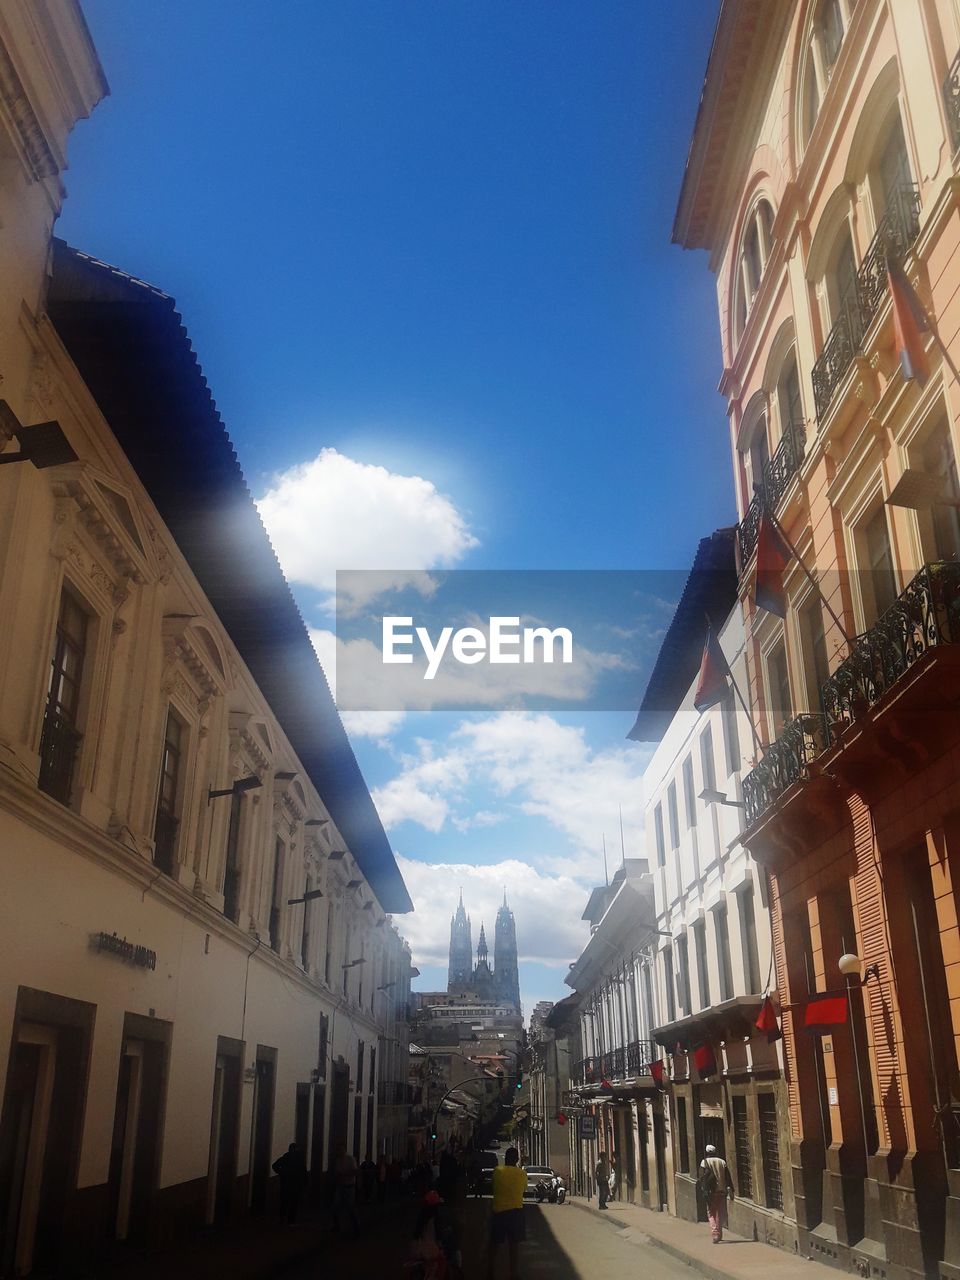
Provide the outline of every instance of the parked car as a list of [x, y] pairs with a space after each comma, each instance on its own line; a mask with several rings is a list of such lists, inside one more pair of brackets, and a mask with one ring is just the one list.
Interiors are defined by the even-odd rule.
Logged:
[[534, 1198], [541, 1203], [545, 1200], [562, 1203], [565, 1198], [565, 1189], [562, 1178], [549, 1166], [529, 1165], [524, 1168], [527, 1175], [527, 1186], [524, 1194], [525, 1198]]

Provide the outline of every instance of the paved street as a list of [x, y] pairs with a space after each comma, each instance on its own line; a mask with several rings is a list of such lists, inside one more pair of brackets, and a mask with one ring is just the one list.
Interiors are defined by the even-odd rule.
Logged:
[[[691, 1268], [653, 1247], [631, 1243], [617, 1227], [572, 1206], [527, 1206], [528, 1238], [521, 1257], [522, 1280], [592, 1280], [599, 1274], [606, 1280], [634, 1280], [641, 1270], [646, 1280], [691, 1280]], [[310, 1258], [271, 1272], [279, 1280], [361, 1280], [400, 1277], [414, 1214], [412, 1206], [408, 1218], [394, 1218], [383, 1230], [369, 1229], [359, 1241], [327, 1241]], [[484, 1280], [489, 1200], [461, 1203], [456, 1210], [463, 1227], [464, 1280]], [[499, 1276], [506, 1275], [506, 1255], [502, 1254]]]

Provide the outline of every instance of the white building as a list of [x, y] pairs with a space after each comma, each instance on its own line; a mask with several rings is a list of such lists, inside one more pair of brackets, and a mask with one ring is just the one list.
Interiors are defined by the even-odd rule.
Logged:
[[[74, 0], [11, 0], [0, 7], [0, 508], [0, 837], [3, 865], [0, 989], [0, 1274], [55, 1268], [58, 1252], [89, 1260], [118, 1237], [142, 1242], [258, 1207], [268, 1198], [272, 1161], [296, 1138], [317, 1176], [340, 1145], [362, 1155], [379, 1147], [377, 1095], [387, 1056], [392, 1078], [404, 1080], [410, 956], [387, 915], [411, 904], [302, 622], [261, 524], [174, 303], [162, 292], [50, 239], [60, 200], [66, 138], [77, 117], [90, 113], [107, 86]], [[45, 435], [69, 449], [8, 465]]]
[[666, 1133], [667, 1202], [673, 1212], [695, 1220], [704, 1214], [696, 1190], [696, 1169], [708, 1141], [727, 1154], [739, 1195], [732, 1211], [734, 1229], [782, 1242], [792, 1198], [785, 1172], [788, 1146], [782, 1123], [786, 1113], [778, 1048], [754, 1027], [762, 997], [771, 984], [771, 940], [765, 876], [738, 840], [742, 828], [741, 777], [751, 767], [756, 753], [748, 720], [728, 679], [724, 697], [701, 713], [694, 707], [706, 630], [702, 595], [708, 591], [724, 658], [741, 693], [747, 693], [742, 616], [736, 600], [733, 573], [732, 530], [721, 530], [703, 543], [662, 649], [640, 719], [656, 711], [668, 724], [644, 775], [645, 826], [658, 932], [656, 978], [659, 1019], [654, 1034], [668, 1071], [670, 1115]]

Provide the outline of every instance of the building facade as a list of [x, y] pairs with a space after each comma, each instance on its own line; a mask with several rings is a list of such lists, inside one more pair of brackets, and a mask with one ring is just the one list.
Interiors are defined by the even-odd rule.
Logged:
[[550, 1015], [556, 1006], [551, 1001], [537, 1003], [531, 1016], [527, 1039], [526, 1069], [528, 1110], [526, 1163], [546, 1165], [553, 1168], [570, 1185], [569, 1121], [563, 1109], [563, 1094], [569, 1089], [570, 1067], [569, 1044], [565, 1036], [558, 1033], [550, 1023]]
[[[794, 1248], [793, 1198], [789, 1180], [789, 1128], [779, 1046], [755, 1026], [764, 993], [774, 989], [766, 872], [755, 864], [740, 839], [743, 816], [741, 778], [755, 757], [749, 722], [727, 678], [718, 701], [699, 712], [695, 707], [705, 635], [703, 596], [710, 593], [712, 607], [731, 610], [716, 621], [718, 647], [737, 687], [746, 689], [745, 635], [732, 572], [725, 572], [712, 545], [710, 568], [693, 569], [655, 666], [656, 711], [670, 711], [666, 688], [689, 680], [644, 775], [645, 825], [653, 874], [655, 916], [658, 935], [656, 976], [659, 1016], [653, 1034], [665, 1062], [670, 1126], [664, 1157], [671, 1186], [670, 1208], [693, 1222], [707, 1216], [697, 1185], [698, 1166], [708, 1143], [728, 1159], [737, 1192], [728, 1212], [732, 1228], [743, 1235]], [[733, 569], [732, 531], [722, 531], [710, 541], [725, 546], [729, 571]], [[641, 709], [640, 722], [654, 709]]]
[[390, 917], [412, 906], [303, 625], [259, 519], [172, 298], [52, 239], [68, 132], [107, 89], [74, 0], [10, 1], [0, 12], [0, 280], [0, 616], [0, 841], [4, 862], [4, 963], [0, 977], [0, 1275], [47, 1272], [65, 1255], [86, 1260], [264, 1207], [271, 1193], [271, 1162], [296, 1139], [317, 1181], [341, 1146], [361, 1155], [381, 1148], [377, 1088], [395, 1043], [404, 1065], [410, 956]]
[[[744, 778], [745, 845], [770, 877], [777, 990], [782, 998], [792, 1186], [800, 1251], [851, 1270], [894, 1277], [960, 1274], [960, 1144], [958, 1064], [960, 945], [957, 910], [960, 791], [960, 721], [957, 716], [960, 592], [957, 462], [960, 206], [957, 148], [960, 137], [960, 12], [953, 0], [724, 1], [720, 11], [674, 228], [677, 243], [707, 250], [717, 283], [726, 398], [737, 503], [748, 686], [764, 756]], [[783, 573], [785, 617], [757, 608], [753, 590], [759, 532], [776, 518], [793, 548]], [[911, 341], [912, 367], [901, 361], [887, 273], [892, 262], [929, 319]], [[844, 1018], [817, 1035], [804, 1029], [818, 995], [837, 994]]]
[[655, 978], [654, 885], [645, 859], [626, 859], [609, 884], [594, 889], [584, 913], [592, 936], [565, 979], [577, 994], [576, 1012], [583, 1055], [571, 1064], [570, 1089], [579, 1099], [583, 1115], [570, 1125], [571, 1171], [578, 1194], [595, 1195], [594, 1172], [600, 1150], [615, 1158], [620, 1174], [620, 1194], [629, 1201], [660, 1209], [668, 1202], [669, 1186], [663, 1159], [667, 1118], [662, 1093], [650, 1073], [650, 1065], [658, 1056], [652, 1033], [657, 1024]]

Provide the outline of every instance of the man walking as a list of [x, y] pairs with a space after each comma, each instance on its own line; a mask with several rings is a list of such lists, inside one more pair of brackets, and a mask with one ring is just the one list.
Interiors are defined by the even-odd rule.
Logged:
[[611, 1171], [609, 1161], [605, 1152], [601, 1150], [595, 1170], [600, 1210], [606, 1210], [610, 1191], [610, 1177]]
[[492, 1189], [493, 1197], [487, 1274], [489, 1280], [493, 1280], [496, 1260], [500, 1245], [507, 1243], [509, 1262], [508, 1280], [518, 1280], [517, 1264], [519, 1244], [525, 1237], [525, 1227], [523, 1195], [527, 1185], [526, 1171], [519, 1167], [519, 1152], [514, 1146], [505, 1151], [504, 1165], [494, 1168], [492, 1176]]
[[304, 1155], [295, 1142], [291, 1142], [286, 1153], [279, 1158], [272, 1166], [273, 1170], [278, 1176], [280, 1191], [280, 1218], [291, 1224], [296, 1222], [301, 1195], [307, 1180], [307, 1172]]
[[723, 1220], [727, 1195], [733, 1198], [734, 1191], [731, 1173], [725, 1160], [717, 1155], [715, 1146], [707, 1145], [705, 1149], [705, 1158], [700, 1162], [698, 1183], [705, 1199], [713, 1244], [722, 1242], [723, 1228]]

